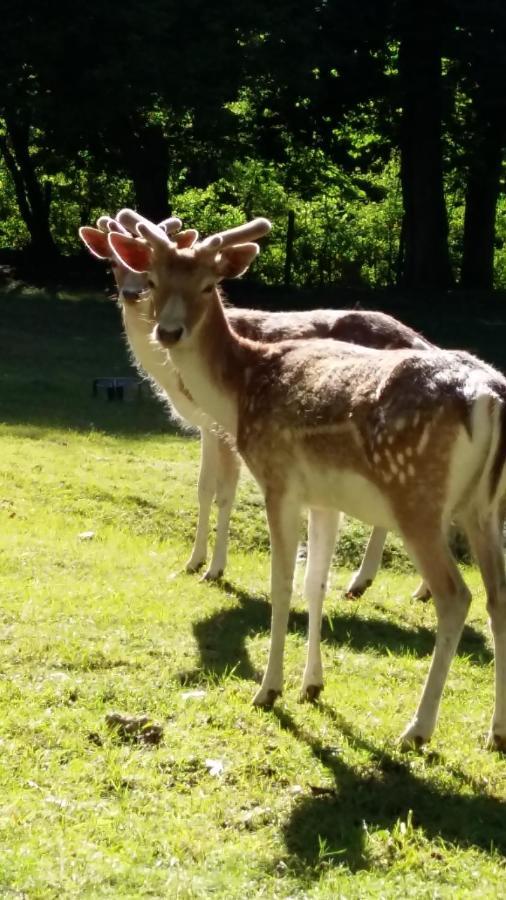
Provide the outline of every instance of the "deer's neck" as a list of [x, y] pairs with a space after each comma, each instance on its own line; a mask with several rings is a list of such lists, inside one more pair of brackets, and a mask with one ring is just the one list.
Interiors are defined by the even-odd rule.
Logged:
[[140, 301], [134, 305], [124, 304], [122, 309], [124, 328], [135, 363], [143, 369], [163, 392], [162, 397], [168, 398], [173, 411], [193, 425], [202, 425], [201, 416], [191, 397], [183, 384], [179, 373], [166, 353], [152, 337], [154, 323], [149, 314], [148, 304], [144, 304]]
[[143, 309], [142, 301], [135, 304], [124, 304], [122, 311], [124, 327], [128, 342], [137, 362], [150, 376], [154, 378], [162, 385], [165, 378], [176, 378], [173, 367], [167, 362], [166, 355], [156, 342], [151, 339], [153, 328], [153, 323], [148, 314], [148, 310]]
[[191, 344], [173, 347], [169, 352], [173, 363], [179, 371], [183, 381], [198, 407], [235, 440], [237, 435], [239, 399], [243, 388], [245, 357], [250, 351], [247, 342], [232, 331], [229, 325], [219, 296], [216, 292]]

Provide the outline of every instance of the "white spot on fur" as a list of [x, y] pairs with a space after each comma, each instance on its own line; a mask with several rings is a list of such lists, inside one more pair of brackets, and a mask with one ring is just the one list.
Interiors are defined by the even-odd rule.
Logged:
[[405, 484], [406, 480], [406, 475], [404, 471], [399, 471], [399, 482], [403, 485]]
[[333, 434], [348, 433], [352, 432], [357, 440], [361, 437], [355, 425], [352, 421], [349, 420], [344, 422], [302, 427], [293, 430], [298, 435], [307, 435], [309, 436], [319, 434]]
[[430, 432], [430, 425], [426, 425], [423, 430], [420, 438], [418, 442], [416, 450], [418, 455], [422, 454], [426, 448], [429, 440]]
[[400, 465], [403, 465], [404, 463], [404, 455], [402, 452], [398, 452], [396, 456], [397, 460]]
[[395, 430], [400, 431], [404, 429], [406, 425], [406, 421], [404, 417], [401, 417], [396, 420], [395, 425]]
[[415, 475], [415, 468], [412, 463], [408, 463], [407, 469], [408, 475], [413, 476]]

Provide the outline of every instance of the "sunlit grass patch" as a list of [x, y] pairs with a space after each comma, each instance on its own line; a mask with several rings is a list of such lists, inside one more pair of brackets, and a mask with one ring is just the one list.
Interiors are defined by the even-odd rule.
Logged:
[[[345, 600], [342, 594], [365, 532], [351, 525], [332, 570], [322, 631], [326, 686], [319, 705], [299, 704], [308, 617], [299, 592], [294, 599], [287, 640], [285, 693], [271, 713], [252, 708], [251, 700], [266, 659], [269, 636], [267, 532], [261, 500], [250, 478], [243, 478], [233, 521], [229, 568], [221, 582], [209, 585], [183, 573], [196, 521], [197, 440], [170, 429], [154, 405], [107, 405], [82, 394], [84, 406], [101, 427], [87, 428], [79, 410], [60, 420], [57, 399], [66, 393], [57, 364], [44, 370], [51, 390], [43, 394], [46, 407], [22, 406], [27, 388], [19, 383], [0, 435], [0, 895], [38, 897], [312, 897], [498, 897], [504, 890], [506, 841], [506, 771], [503, 759], [483, 748], [494, 697], [492, 651], [481, 584], [474, 568], [464, 571], [475, 596], [457, 658], [453, 663], [434, 740], [424, 753], [400, 754], [395, 740], [412, 713], [428, 669], [433, 644], [434, 608], [409, 599], [418, 581], [393, 540], [390, 566], [360, 601]], [[113, 711], [128, 717], [147, 716], [164, 731], [158, 744], [129, 740], [107, 725]], [[70, 353], [66, 359], [78, 386], [93, 370]], [[126, 366], [120, 343], [115, 366]]]
[[[253, 485], [247, 481], [242, 494], [250, 499], [245, 553], [237, 524], [226, 579], [214, 586], [182, 573], [195, 525], [194, 483], [199, 449], [195, 441], [168, 435], [144, 439], [48, 430], [36, 437], [5, 427], [2, 432], [0, 701], [2, 710], [0, 869], [3, 888], [46, 897], [55, 891], [71, 896], [257, 896], [414, 896], [455, 895], [456, 884], [464, 897], [479, 888], [492, 896], [503, 882], [505, 779], [503, 761], [483, 748], [491, 708], [493, 675], [483, 593], [473, 569], [466, 574], [476, 593], [468, 627], [452, 670], [432, 748], [421, 755], [399, 755], [394, 741], [413, 709], [428, 667], [433, 640], [433, 606], [410, 601], [417, 574], [388, 570], [359, 602], [342, 599], [348, 572], [333, 568], [323, 632], [326, 690], [318, 707], [299, 704], [298, 695], [305, 651], [306, 613], [299, 594], [294, 601], [287, 644], [285, 696], [271, 714], [252, 709], [251, 698], [266, 658], [269, 625], [268, 576], [264, 515]], [[111, 710], [134, 716], [146, 714], [163, 727], [162, 743], [152, 747], [123, 742], [105, 723]]]

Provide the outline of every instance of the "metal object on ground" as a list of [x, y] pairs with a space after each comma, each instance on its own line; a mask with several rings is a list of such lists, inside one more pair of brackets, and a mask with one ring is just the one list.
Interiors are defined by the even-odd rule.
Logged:
[[110, 401], [130, 401], [142, 397], [142, 380], [133, 376], [123, 376], [115, 377], [100, 377], [93, 380], [92, 392], [94, 397], [104, 396]]

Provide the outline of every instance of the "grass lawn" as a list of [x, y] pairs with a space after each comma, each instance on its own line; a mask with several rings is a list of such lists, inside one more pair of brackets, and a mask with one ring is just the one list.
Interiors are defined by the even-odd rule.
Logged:
[[[198, 442], [171, 429], [161, 405], [146, 395], [131, 403], [112, 403], [90, 396], [93, 377], [130, 373], [115, 310], [103, 301], [12, 293], [0, 299], [0, 683], [0, 897], [228, 898], [503, 897], [506, 890], [506, 760], [483, 749], [492, 708], [493, 664], [482, 586], [473, 568], [466, 573], [475, 597], [464, 636], [450, 675], [436, 736], [426, 752], [399, 754], [394, 741], [414, 710], [433, 647], [433, 609], [408, 599], [418, 579], [407, 567], [400, 572], [398, 544], [389, 544], [397, 568], [388, 568], [360, 603], [343, 600], [342, 589], [350, 572], [335, 563], [324, 623], [325, 690], [321, 704], [310, 706], [297, 702], [305, 651], [306, 614], [299, 595], [295, 599], [287, 645], [285, 694], [272, 713], [254, 709], [250, 703], [267, 655], [269, 626], [267, 537], [261, 500], [251, 479], [244, 477], [234, 517], [229, 568], [221, 584], [211, 585], [182, 573], [195, 527]], [[149, 731], [130, 734], [107, 724], [109, 713], [147, 717], [164, 728], [160, 742], [149, 743]], [[356, 529], [347, 534], [345, 561], [358, 551]]]

